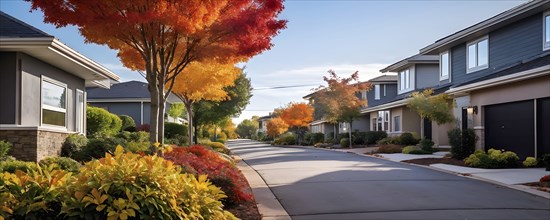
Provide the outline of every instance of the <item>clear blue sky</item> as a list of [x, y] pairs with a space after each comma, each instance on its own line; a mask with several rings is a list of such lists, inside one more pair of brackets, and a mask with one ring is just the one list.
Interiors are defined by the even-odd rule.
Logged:
[[[275, 47], [253, 58], [246, 65], [246, 70], [256, 90], [250, 104], [240, 117], [233, 121], [237, 122], [255, 115], [264, 116], [275, 108], [292, 101], [302, 101], [302, 97], [309, 93], [311, 89], [323, 83], [322, 78], [330, 68], [342, 75], [348, 75], [358, 69], [362, 81], [381, 75], [378, 70], [388, 65], [417, 53], [419, 49], [439, 39], [525, 2], [524, 0], [496, 1], [369, 1], [362, 0], [348, 1], [327, 1], [287, 0], [281, 18], [289, 20], [288, 28], [284, 30], [273, 41]], [[53, 25], [43, 23], [42, 13], [38, 11], [29, 12], [30, 4], [20, 0], [0, 0], [0, 10], [28, 23], [56, 37], [69, 46], [110, 69], [122, 77], [122, 81], [135, 80], [145, 80], [139, 75], [123, 67], [116, 56], [116, 52], [100, 45], [86, 44], [74, 26], [57, 29]], [[290, 85], [311, 85], [292, 89], [260, 90], [266, 88]]]

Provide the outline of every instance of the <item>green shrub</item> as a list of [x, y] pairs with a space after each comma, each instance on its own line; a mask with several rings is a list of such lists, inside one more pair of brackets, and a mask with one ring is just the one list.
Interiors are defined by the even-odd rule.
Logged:
[[419, 145], [420, 147], [423, 151], [434, 152], [433, 145], [434, 147], [434, 142], [432, 140], [428, 139], [422, 139], [421, 141], [420, 139]]
[[166, 139], [165, 142], [167, 144], [173, 144], [179, 146], [185, 146], [189, 145], [189, 140], [188, 136], [178, 135], [177, 134], [174, 138], [170, 139]]
[[522, 164], [526, 167], [536, 167], [538, 164], [538, 160], [537, 162], [536, 158], [532, 157], [527, 157], [523, 162]]
[[540, 164], [544, 164], [546, 167], [546, 171], [550, 171], [550, 154], [545, 154], [543, 155], [539, 158]]
[[483, 168], [495, 169], [502, 168], [508, 168], [517, 167], [519, 158], [514, 152], [508, 151], [502, 151], [493, 149], [489, 149], [487, 153], [481, 150], [477, 150], [474, 154], [472, 154], [464, 160], [465, 164], [472, 167]]
[[420, 148], [416, 146], [407, 146], [403, 148], [401, 153], [406, 154], [410, 154], [410, 152], [416, 150], [420, 150]]
[[44, 159], [39, 162], [39, 165], [47, 167], [49, 167], [54, 164], [54, 168], [60, 169], [63, 170], [74, 173], [78, 173], [80, 168], [82, 165], [78, 162], [70, 158], [66, 157], [49, 157]]
[[394, 136], [396, 137], [386, 137], [377, 141], [377, 144], [382, 145], [392, 144], [393, 145], [400, 145], [401, 141], [399, 136]]
[[342, 138], [340, 141], [340, 146], [343, 147], [350, 147], [350, 142], [349, 138]]
[[86, 146], [88, 144], [88, 140], [85, 136], [77, 134], [70, 134], [65, 140], [62, 146], [61, 151], [61, 156], [64, 157], [73, 157], [75, 153], [81, 151], [82, 147]]
[[379, 145], [378, 148], [377, 153], [401, 153], [403, 148], [401, 146], [390, 144], [386, 145]]
[[414, 145], [418, 144], [419, 140], [415, 138], [414, 138], [413, 134], [407, 132], [400, 134], [399, 141], [400, 143], [398, 144], [405, 145]]
[[108, 111], [102, 108], [88, 106], [86, 111], [87, 111], [86, 115], [87, 125], [86, 123], [87, 129], [87, 134], [91, 136], [97, 135], [113, 135], [120, 131], [122, 126], [122, 121], [117, 115], [109, 113]]
[[467, 129], [463, 131], [457, 128], [449, 131], [448, 134], [449, 140], [451, 147], [451, 153], [453, 158], [458, 159], [463, 159], [474, 153], [476, 143], [478, 138], [475, 134], [474, 130], [470, 129]]
[[74, 160], [83, 162], [88, 161], [93, 159], [97, 159], [101, 158], [106, 154], [104, 153], [113, 152], [117, 145], [123, 146], [127, 146], [127, 142], [125, 139], [118, 137], [106, 137], [102, 138], [93, 138], [88, 140], [88, 144], [82, 147], [80, 151], [76, 152], [71, 158], [76, 159]]
[[289, 132], [280, 136], [273, 141], [273, 144], [276, 145], [292, 145], [296, 144], [296, 140], [297, 138], [295, 134]]
[[432, 152], [431, 151], [427, 151], [419, 149], [415, 150], [413, 150], [409, 152], [409, 154], [418, 155], [423, 155], [432, 154]]
[[121, 120], [121, 131], [129, 131], [134, 132], [136, 127], [136, 126], [135, 122], [133, 118], [127, 115], [120, 115], [119, 117]]
[[[182, 173], [180, 167], [157, 156], [142, 156], [130, 153], [124, 153], [122, 148], [118, 146], [113, 156], [108, 155], [100, 160], [95, 160], [85, 164], [80, 173], [74, 176], [74, 180], [69, 183], [62, 199], [64, 205], [61, 209], [64, 216], [83, 219], [87, 218], [104, 219], [114, 216], [124, 216], [143, 219], [236, 219], [231, 214], [223, 210], [220, 200], [226, 197], [220, 189], [210, 183], [205, 175], [201, 175], [197, 178], [192, 175]], [[133, 180], [131, 184], [127, 184], [128, 180]]]
[[304, 140], [307, 145], [313, 145], [317, 143], [322, 143], [324, 140], [324, 134], [322, 133], [306, 133], [304, 136]]
[[15, 160], [8, 160], [0, 162], [0, 173], [4, 172], [15, 173], [17, 169], [26, 173], [31, 172], [37, 169], [38, 167], [37, 163]]
[[164, 134], [165, 138], [169, 139], [177, 137], [176, 136], [176, 135], [180, 135], [187, 136], [188, 131], [186, 126], [185, 126], [181, 124], [169, 122], [166, 122], [164, 128]]
[[375, 144], [379, 141], [387, 137], [388, 137], [386, 132], [384, 131], [367, 131], [365, 135], [365, 143], [370, 145], [371, 144]]
[[205, 145], [212, 148], [214, 150], [221, 153], [228, 154], [230, 153], [230, 150], [227, 148], [226, 148], [224, 144], [219, 142], [207, 142], [203, 144]]
[[12, 144], [6, 141], [4, 141], [0, 140], [0, 158], [6, 157], [8, 153], [12, 147]]

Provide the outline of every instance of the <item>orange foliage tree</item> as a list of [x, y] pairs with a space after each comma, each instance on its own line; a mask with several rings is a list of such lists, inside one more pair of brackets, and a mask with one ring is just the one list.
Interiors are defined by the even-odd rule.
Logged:
[[288, 125], [279, 117], [277, 117], [272, 119], [266, 124], [267, 134], [272, 137], [275, 138], [284, 133], [288, 130]]
[[286, 21], [277, 19], [277, 17], [283, 9], [283, 0], [234, 0], [202, 1], [180, 0], [91, 0], [87, 1], [75, 0], [26, 0], [32, 2], [32, 10], [41, 9], [44, 13], [44, 21], [59, 26], [75, 25], [88, 42], [105, 45], [118, 51], [118, 55], [125, 66], [135, 70], [145, 71], [145, 77], [149, 84], [148, 89], [151, 94], [151, 142], [163, 142], [164, 110], [166, 99], [171, 91], [175, 79], [191, 62], [206, 59], [216, 59], [222, 62], [226, 61], [235, 62], [242, 61], [271, 48], [271, 39], [286, 27]]
[[[369, 91], [373, 86], [367, 82], [358, 83], [359, 76], [357, 71], [347, 78], [340, 78], [333, 70], [328, 70], [329, 76], [323, 78], [327, 85], [319, 87], [314, 95], [314, 100], [324, 111], [324, 119], [332, 123], [345, 122], [349, 124], [349, 130], [350, 148], [352, 143], [351, 136], [352, 128], [351, 124], [354, 119], [360, 116], [361, 107], [367, 106], [367, 100], [362, 100], [358, 94], [363, 91]], [[335, 131], [335, 141], [337, 140]]]
[[233, 86], [235, 81], [241, 73], [241, 69], [236, 67], [232, 64], [224, 64], [213, 61], [207, 61], [203, 62], [192, 62], [187, 68], [185, 74], [177, 75], [172, 91], [173, 95], [174, 94], [182, 100], [186, 108], [188, 116], [188, 120], [190, 144], [193, 144], [193, 114], [192, 105], [200, 100], [221, 101], [228, 99], [229, 97], [225, 89], [225, 87]]
[[298, 136], [298, 143], [301, 144], [302, 139], [304, 135], [308, 128], [310, 122], [313, 121], [313, 114], [314, 110], [313, 107], [305, 103], [289, 103], [287, 107], [283, 109], [280, 114], [280, 118], [288, 125], [289, 129], [296, 133]]

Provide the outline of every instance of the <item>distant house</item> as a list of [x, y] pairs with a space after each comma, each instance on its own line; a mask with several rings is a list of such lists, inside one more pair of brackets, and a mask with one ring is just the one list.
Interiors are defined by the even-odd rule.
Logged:
[[259, 125], [257, 132], [261, 132], [265, 134], [267, 134], [267, 130], [266, 126], [269, 121], [273, 118], [273, 114], [272, 116], [271, 114], [267, 116], [263, 116], [258, 119], [258, 127]]
[[0, 140], [7, 140], [13, 144], [11, 155], [21, 160], [38, 161], [46, 157], [59, 155], [62, 144], [67, 136], [72, 133], [84, 134], [86, 129], [85, 105], [86, 101], [86, 87], [100, 87], [106, 90], [110, 87], [109, 82], [119, 80], [118, 76], [104, 67], [65, 45], [56, 38], [5, 13], [0, 11], [0, 67], [0, 97], [2, 104], [0, 111]]
[[[89, 105], [103, 108], [114, 114], [121, 115], [127, 115], [133, 118], [137, 126], [144, 124], [150, 124], [151, 97], [147, 87], [149, 85], [145, 82], [135, 81], [130, 81], [121, 83], [113, 84], [110, 89], [96, 88], [87, 88], [88, 96], [87, 101]], [[167, 111], [172, 103], [181, 103], [182, 101], [171, 93], [168, 97], [165, 110]], [[168, 121], [181, 123], [186, 121], [180, 118], [178, 119], [169, 119], [167, 115], [165, 118]]]

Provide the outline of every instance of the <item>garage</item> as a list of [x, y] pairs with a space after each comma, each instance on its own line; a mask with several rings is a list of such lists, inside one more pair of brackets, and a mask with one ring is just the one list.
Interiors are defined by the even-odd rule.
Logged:
[[485, 150], [492, 148], [513, 151], [522, 159], [526, 157], [535, 155], [535, 121], [534, 100], [527, 100], [529, 101], [524, 101], [484, 106], [485, 134]]
[[545, 98], [543, 99], [537, 99], [537, 116], [536, 120], [537, 126], [537, 157], [546, 154], [550, 154], [550, 98]]

